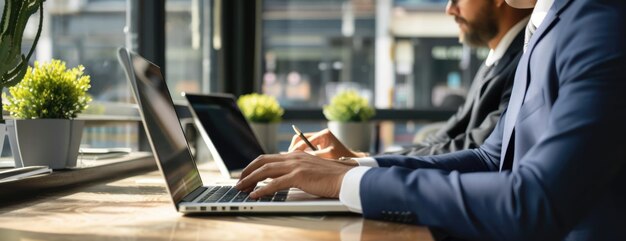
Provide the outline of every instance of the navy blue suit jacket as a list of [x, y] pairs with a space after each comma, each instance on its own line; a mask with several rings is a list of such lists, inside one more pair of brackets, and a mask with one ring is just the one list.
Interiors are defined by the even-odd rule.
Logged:
[[439, 228], [456, 237], [478, 240], [626, 240], [626, 107], [626, 0], [555, 0], [554, 4], [532, 38], [527, 51], [520, 60], [509, 107], [484, 145], [477, 149], [430, 157], [385, 156], [376, 158], [381, 168], [373, 168], [362, 177], [360, 193], [364, 217], [413, 223]]

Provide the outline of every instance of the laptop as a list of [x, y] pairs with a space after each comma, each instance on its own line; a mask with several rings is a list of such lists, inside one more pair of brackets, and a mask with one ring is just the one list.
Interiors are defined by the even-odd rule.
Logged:
[[161, 73], [160, 68], [137, 54], [122, 48], [118, 52], [118, 58], [124, 70], [138, 104], [139, 110], [148, 139], [158, 166], [165, 179], [167, 189], [177, 210], [186, 214], [202, 213], [209, 214], [260, 214], [267, 213], [278, 214], [307, 213], [346, 213], [350, 211], [336, 199], [325, 199], [314, 196], [297, 189], [282, 190], [272, 195], [256, 199], [249, 198], [248, 193], [241, 192], [231, 186], [223, 185], [214, 185], [204, 186], [197, 168], [190, 151], [165, 81]]
[[195, 123], [202, 138], [207, 145], [216, 164], [222, 175], [227, 178], [238, 178], [245, 167], [258, 156], [265, 153], [244, 116], [237, 105], [234, 96], [226, 94], [219, 94], [203, 95], [184, 93], [182, 94], [187, 100]]

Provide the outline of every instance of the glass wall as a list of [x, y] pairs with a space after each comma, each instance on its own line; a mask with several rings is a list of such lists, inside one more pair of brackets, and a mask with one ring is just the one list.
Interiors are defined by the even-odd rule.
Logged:
[[[378, 108], [391, 109], [454, 110], [464, 102], [466, 93], [480, 62], [485, 59], [488, 51], [484, 49], [475, 50], [461, 45], [458, 41], [458, 28], [452, 17], [445, 15], [446, 0], [321, 0], [317, 1], [297, 0], [263, 0], [262, 5], [262, 47], [261, 52], [262, 60], [261, 92], [275, 96], [284, 107], [294, 109], [323, 107], [338, 91], [345, 89], [356, 89]], [[385, 122], [380, 125], [382, 149], [391, 144], [402, 145], [411, 144], [414, 134], [426, 123], [423, 116], [416, 116], [413, 122]], [[280, 129], [285, 131], [282, 146], [288, 145], [289, 130], [288, 126]], [[326, 125], [303, 123], [305, 129], [313, 130]]]
[[44, 31], [37, 48], [36, 59], [42, 61], [46, 61], [52, 58], [66, 61], [69, 66], [75, 66], [80, 64], [85, 66], [85, 73], [91, 76], [91, 88], [89, 92], [97, 102], [130, 102], [129, 90], [120, 65], [117, 60], [117, 48], [125, 46], [126, 4], [126, 0], [115, 0], [111, 1], [45, 1], [44, 6], [45, 12]]
[[[94, 100], [84, 114], [100, 121], [89, 122], [84, 134], [82, 146], [95, 147], [108, 147], [129, 146], [137, 150], [139, 134], [136, 121], [139, 117], [125, 76], [117, 59], [117, 48], [126, 46], [129, 37], [128, 12], [132, 4], [127, 0], [76, 0], [72, 1], [45, 1], [44, 6], [44, 27], [35, 53], [31, 60], [31, 66], [34, 61], [48, 61], [53, 58], [66, 61], [68, 66], [85, 65], [85, 74], [92, 76], [90, 93]], [[166, 41], [166, 67], [165, 76], [176, 103], [181, 100], [181, 92], [209, 93], [211, 87], [212, 63], [211, 32], [212, 1], [202, 0], [167, 0], [165, 21]], [[37, 31], [38, 13], [31, 17], [24, 36], [23, 53], [28, 51]], [[136, 14], [143, 9], [133, 9], [131, 15]], [[114, 121], [119, 119], [128, 121]]]
[[[187, 104], [181, 94], [182, 92], [191, 93], [209, 93], [214, 92], [216, 80], [216, 72], [214, 67], [216, 55], [212, 43], [212, 27], [213, 6], [212, 1], [204, 0], [167, 0], [166, 5], [165, 33], [166, 37], [166, 78], [172, 97], [177, 104]], [[209, 160], [210, 158], [207, 146], [198, 135], [194, 135], [193, 120], [184, 118], [183, 122], [192, 153], [196, 156], [196, 160]]]
[[166, 3], [166, 64], [167, 68], [166, 77], [173, 98], [177, 100], [182, 99], [181, 92], [196, 93], [209, 93], [211, 86], [210, 82], [211, 70], [211, 59], [213, 50], [211, 46], [211, 20], [212, 6], [211, 1], [191, 0], [168, 0]]
[[[355, 88], [365, 96], [372, 99], [390, 99], [390, 103], [377, 108], [432, 108], [455, 109], [462, 101], [472, 76], [462, 71], [474, 72], [478, 67], [474, 66], [466, 70], [461, 68], [461, 60], [465, 58], [477, 62], [485, 58], [486, 51], [481, 51], [478, 57], [471, 51], [466, 51], [458, 42], [456, 25], [451, 17], [444, 15], [446, 0], [397, 0], [393, 1], [355, 0], [327, 0], [315, 1], [293, 0], [264, 0], [262, 8], [262, 53], [263, 61], [262, 92], [276, 96], [284, 106], [302, 108], [323, 106], [338, 91], [345, 88]], [[389, 74], [381, 78], [375, 71], [385, 71], [385, 63], [379, 64], [376, 59], [389, 62], [392, 69]], [[378, 82], [387, 82], [388, 91], [377, 90]], [[388, 46], [376, 44], [386, 38], [392, 42]], [[382, 54], [377, 55], [377, 48], [384, 48]], [[458, 101], [446, 101], [457, 97]], [[382, 26], [376, 22], [388, 23]]]
[[[138, 128], [137, 122], [108, 121], [114, 117], [122, 117], [130, 119], [137, 116], [136, 108], [132, 103], [129, 86], [117, 58], [117, 48], [125, 46], [125, 32], [127, 4], [126, 0], [80, 0], [76, 1], [44, 1], [44, 26], [34, 55], [31, 59], [31, 66], [35, 60], [45, 62], [55, 59], [64, 60], [70, 68], [79, 65], [85, 66], [85, 74], [91, 76], [91, 87], [88, 93], [93, 97], [93, 101], [84, 114], [92, 116], [101, 121], [88, 123], [83, 136], [81, 146], [86, 147], [130, 147], [137, 150]], [[32, 16], [25, 31], [23, 46], [23, 52], [27, 52], [36, 36], [39, 13]]]
[[[479, 64], [486, 56], [487, 50], [472, 50], [459, 44], [457, 38], [458, 29], [452, 18], [444, 13], [446, 0], [261, 0], [260, 5], [259, 31], [260, 81], [257, 91], [275, 96], [286, 109], [320, 109], [334, 94], [343, 89], [356, 89], [379, 108], [398, 109], [440, 109], [453, 110], [462, 102], [473, 75]], [[45, 61], [54, 58], [65, 60], [71, 67], [82, 63], [91, 77], [94, 101], [88, 113], [98, 115], [136, 115], [126, 81], [115, 55], [115, 49], [126, 44], [127, 0], [45, 1], [45, 28], [34, 59]], [[175, 101], [181, 100], [180, 92], [208, 93], [216, 91], [217, 76], [215, 47], [212, 41], [216, 0], [167, 0], [165, 22], [166, 78]], [[121, 146], [137, 140], [137, 126], [133, 124], [115, 124], [107, 129], [94, 128], [85, 144], [95, 146]], [[388, 130], [390, 143], [406, 143], [423, 122], [397, 123]], [[24, 46], [25, 52], [36, 32], [36, 26], [30, 26], [25, 36]], [[281, 128], [281, 135], [286, 143], [292, 134], [289, 128]], [[316, 123], [308, 127], [303, 122], [303, 129], [314, 130], [324, 126]], [[416, 115], [416, 121], [426, 117]]]
[[375, 1], [350, 1], [332, 0], [310, 1], [286, 0], [265, 0], [262, 9], [262, 53], [263, 61], [262, 92], [278, 98], [283, 106], [301, 108], [322, 106], [339, 88], [357, 88], [362, 94], [372, 99], [375, 75], [374, 61], [375, 55]]

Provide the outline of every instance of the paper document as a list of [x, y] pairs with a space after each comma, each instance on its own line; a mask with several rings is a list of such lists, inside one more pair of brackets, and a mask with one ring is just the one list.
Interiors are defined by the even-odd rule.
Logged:
[[49, 167], [43, 166], [32, 166], [28, 167], [16, 168], [0, 171], [0, 182], [12, 181], [28, 177], [47, 173], [51, 173], [52, 171]]

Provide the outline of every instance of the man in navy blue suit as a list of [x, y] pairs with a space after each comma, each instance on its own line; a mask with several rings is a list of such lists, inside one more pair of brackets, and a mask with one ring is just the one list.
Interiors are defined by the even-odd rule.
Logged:
[[[260, 180], [274, 178], [267, 186], [252, 193], [251, 197], [259, 197], [287, 187], [296, 187], [313, 194], [329, 197], [337, 197], [350, 208], [368, 218], [413, 223], [438, 228], [455, 237], [476, 240], [626, 240], [626, 141], [620, 141], [626, 133], [626, 0], [539, 0], [527, 29], [527, 46], [519, 64], [509, 105], [492, 134], [480, 148], [436, 156], [422, 157], [388, 156], [375, 157], [373, 162], [354, 160], [327, 160], [301, 152], [259, 157], [244, 170], [238, 188], [249, 191]], [[511, 0], [514, 7], [534, 0]]]

